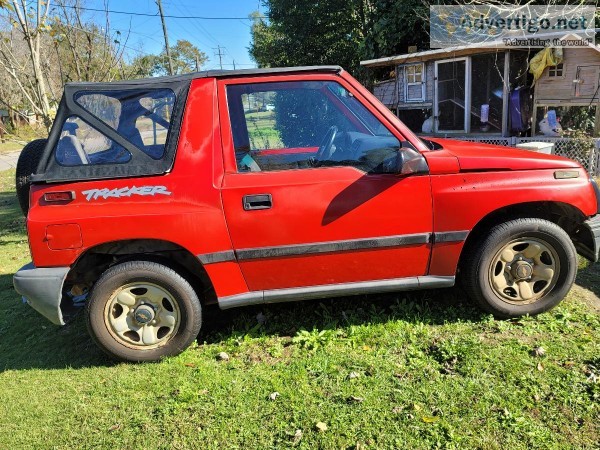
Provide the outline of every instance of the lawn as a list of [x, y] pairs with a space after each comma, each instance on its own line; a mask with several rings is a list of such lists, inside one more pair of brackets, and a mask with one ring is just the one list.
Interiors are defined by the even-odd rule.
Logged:
[[48, 136], [44, 129], [35, 129], [29, 126], [22, 125], [15, 134], [6, 134], [4, 137], [4, 142], [0, 142], [0, 154], [21, 150], [25, 144], [35, 139]]
[[259, 112], [247, 113], [246, 117], [249, 137], [252, 148], [268, 149], [285, 147], [281, 140], [280, 133], [276, 128], [275, 113], [270, 111], [265, 112]]
[[4, 141], [6, 142], [0, 143], [0, 154], [5, 153], [9, 153], [15, 151], [21, 150], [23, 148], [24, 144], [20, 142], [9, 140]]
[[[197, 344], [179, 356], [153, 365], [115, 364], [104, 358], [87, 336], [82, 316], [63, 328], [53, 326], [22, 302], [11, 286], [12, 273], [29, 260], [28, 245], [13, 188], [14, 171], [0, 173], [0, 448], [145, 448], [260, 449], [267, 448], [340, 449], [457, 448], [506, 449], [547, 448], [599, 448], [600, 442], [600, 345], [597, 334], [600, 327], [600, 269], [598, 265], [582, 267], [575, 287], [560, 307], [536, 318], [500, 322], [472, 307], [460, 290], [358, 297], [221, 311], [205, 310], [205, 328]], [[229, 361], [217, 359], [219, 352], [227, 352]]]

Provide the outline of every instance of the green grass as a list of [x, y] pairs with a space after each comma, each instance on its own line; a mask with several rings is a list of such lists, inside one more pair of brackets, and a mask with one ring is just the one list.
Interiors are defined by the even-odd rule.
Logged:
[[7, 153], [20, 150], [22, 149], [24, 145], [23, 143], [10, 140], [6, 140], [4, 143], [0, 143], [0, 154], [3, 153]]
[[[323, 448], [421, 449], [438, 448], [524, 449], [529, 448], [599, 448], [600, 384], [593, 379], [600, 374], [600, 345], [598, 340], [600, 279], [599, 265], [586, 265], [580, 272], [577, 285], [560, 307], [540, 317], [500, 322], [474, 309], [459, 290], [347, 298], [226, 311], [206, 310], [201, 341], [178, 357], [147, 365], [114, 364], [103, 357], [89, 340], [81, 316], [65, 328], [54, 327], [21, 301], [10, 285], [13, 272], [30, 259], [22, 219], [12, 190], [14, 172], [0, 173], [0, 449], [33, 448], [200, 448], [204, 449]], [[231, 355], [228, 362], [216, 360], [222, 350]], [[545, 355], [536, 357], [530, 352], [541, 345]], [[318, 421], [328, 425], [324, 433], [315, 428]], [[274, 401], [268, 398], [273, 391], [280, 394]]]
[[246, 116], [249, 138], [251, 143], [251, 148], [266, 149], [280, 148], [284, 146], [281, 140], [280, 134], [275, 125], [275, 113], [271, 111], [261, 112], [247, 113]]
[[5, 142], [0, 142], [0, 154], [21, 150], [25, 144], [33, 140], [47, 137], [47, 133], [45, 129], [41, 128], [33, 128], [27, 125], [23, 125], [13, 134], [4, 134]]

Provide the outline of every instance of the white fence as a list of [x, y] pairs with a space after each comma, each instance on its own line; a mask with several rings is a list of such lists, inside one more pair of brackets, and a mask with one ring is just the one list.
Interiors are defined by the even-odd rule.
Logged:
[[483, 136], [467, 136], [455, 137], [447, 136], [454, 139], [486, 143], [504, 146], [515, 146], [520, 143], [531, 142], [549, 142], [554, 144], [553, 154], [563, 156], [578, 161], [592, 176], [600, 175], [600, 138], [593, 139], [594, 147], [590, 146], [584, 141], [574, 139], [542, 136], [528, 137], [505, 137]]

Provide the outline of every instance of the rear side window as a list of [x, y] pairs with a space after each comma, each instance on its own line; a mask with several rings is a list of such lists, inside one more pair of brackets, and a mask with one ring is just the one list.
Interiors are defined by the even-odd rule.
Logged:
[[170, 128], [175, 100], [175, 93], [169, 89], [151, 89], [139, 90], [122, 90], [94, 92], [80, 92], [75, 95], [76, 103], [110, 127], [153, 159], [159, 159], [163, 157], [168, 134]]
[[64, 123], [61, 131], [61, 135], [56, 148], [55, 157], [57, 162], [63, 166], [75, 166], [91, 164], [121, 164], [126, 163], [131, 160], [131, 153], [127, 150], [89, 125], [78, 116], [70, 116]]

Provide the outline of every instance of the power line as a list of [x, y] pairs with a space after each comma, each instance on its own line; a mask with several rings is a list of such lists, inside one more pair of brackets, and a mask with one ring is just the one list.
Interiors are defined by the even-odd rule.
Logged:
[[[199, 23], [192, 21], [191, 24], [198, 32], [198, 33], [202, 35], [215, 44], [220, 45], [220, 42], [219, 42]], [[172, 3], [171, 6], [175, 7], [179, 11], [184, 14], [190, 10], [185, 11], [176, 4]], [[197, 37], [192, 33], [188, 32], [195, 40], [199, 41]], [[213, 45], [204, 43], [205, 47], [210, 47]], [[181, 28], [188, 31], [182, 23]], [[191, 12], [189, 15], [191, 16]]]
[[[102, 12], [106, 12], [114, 14], [121, 14], [135, 16], [154, 17], [158, 17], [159, 13], [153, 14], [128, 11], [120, 11], [103, 9], [68, 5], [64, 5], [65, 7], [73, 9], [77, 9], [89, 11]], [[251, 18], [245, 17], [219, 17], [197, 16], [164, 15], [165, 18], [178, 19], [186, 19], [209, 20], [252, 20]], [[255, 16], [258, 18], [269, 18], [266, 16]]]
[[[189, 22], [198, 32], [201, 35], [207, 38], [219, 47], [223, 47], [219, 41], [198, 21], [194, 21]], [[192, 16], [191, 10], [187, 6], [181, 5], [181, 7], [175, 3], [169, 3], [170, 6], [175, 8], [176, 11], [178, 11], [187, 16]], [[198, 40], [197, 35], [193, 33], [190, 33], [182, 22], [180, 25], [181, 28], [189, 33], [193, 40]], [[206, 45], [207, 47], [211, 47], [211, 45]]]

